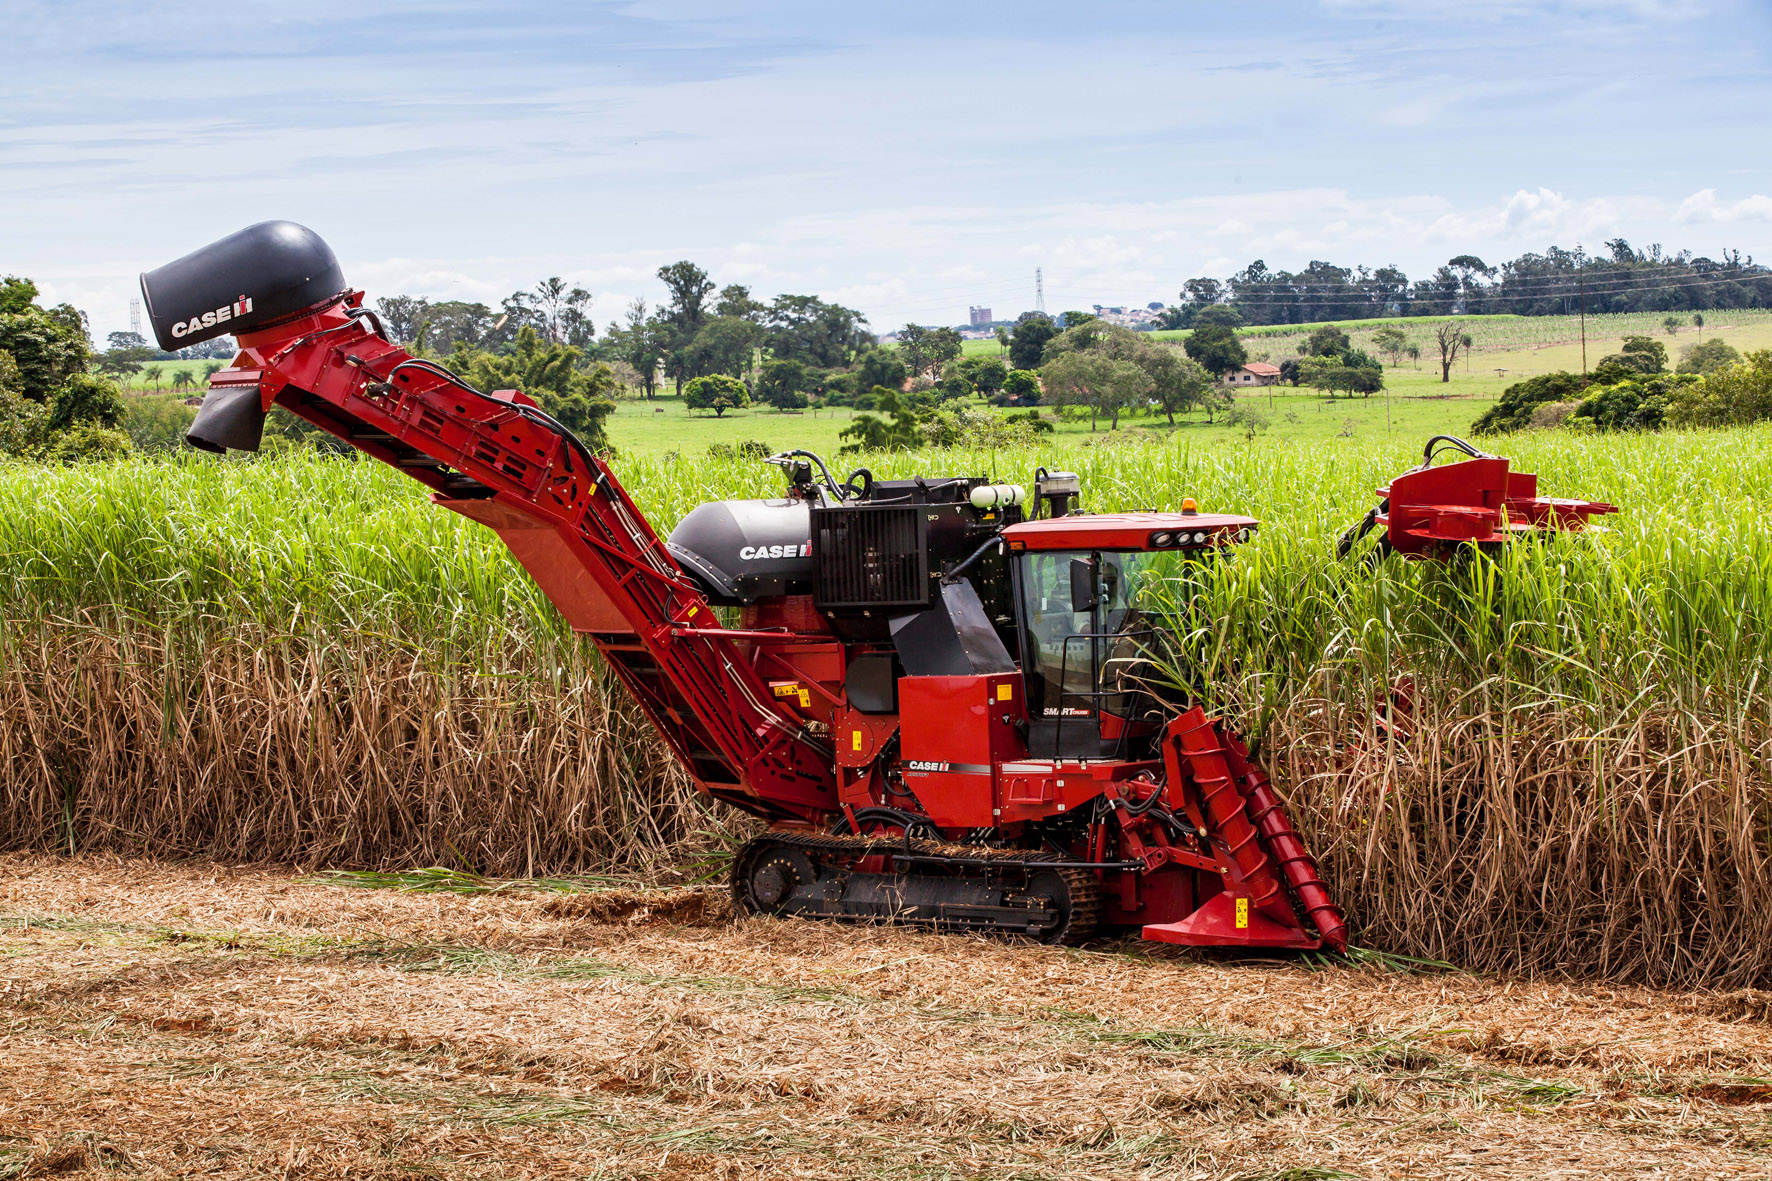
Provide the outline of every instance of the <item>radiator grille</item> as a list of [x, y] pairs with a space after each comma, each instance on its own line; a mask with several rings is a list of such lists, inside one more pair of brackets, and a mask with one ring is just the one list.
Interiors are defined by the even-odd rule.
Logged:
[[869, 608], [924, 608], [930, 603], [930, 582], [923, 508], [879, 505], [875, 507], [835, 507], [813, 511], [814, 603], [820, 609]]

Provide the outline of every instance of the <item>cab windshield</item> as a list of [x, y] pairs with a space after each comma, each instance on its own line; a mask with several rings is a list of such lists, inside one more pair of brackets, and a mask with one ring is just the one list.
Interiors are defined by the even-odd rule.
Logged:
[[[1024, 554], [1018, 563], [1029, 708], [1035, 722], [1098, 718], [1103, 712], [1126, 717], [1126, 681], [1144, 668], [1192, 594], [1190, 573], [1197, 567], [1199, 550], [1150, 552], [1070, 551]], [[1084, 756], [1106, 754], [1102, 750], [1056, 749], [1051, 753]]]

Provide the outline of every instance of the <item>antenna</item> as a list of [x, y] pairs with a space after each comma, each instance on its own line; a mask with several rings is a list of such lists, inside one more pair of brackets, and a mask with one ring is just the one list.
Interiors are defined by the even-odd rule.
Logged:
[[1035, 272], [1036, 302], [1036, 311], [1043, 315], [1046, 313], [1043, 291], [1043, 275], [1042, 268], [1036, 267]]
[[130, 332], [137, 337], [141, 337], [141, 312], [140, 301], [138, 297], [132, 297], [130, 301]]

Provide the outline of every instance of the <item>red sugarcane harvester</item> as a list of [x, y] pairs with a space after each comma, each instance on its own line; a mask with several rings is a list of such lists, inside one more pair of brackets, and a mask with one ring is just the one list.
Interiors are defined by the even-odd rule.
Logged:
[[[277, 405], [430, 487], [435, 502], [494, 529], [575, 630], [587, 634], [704, 793], [769, 823], [734, 859], [731, 889], [744, 912], [1008, 933], [1073, 945], [1103, 927], [1139, 927], [1146, 939], [1186, 945], [1345, 950], [1346, 923], [1273, 788], [1240, 739], [1201, 709], [1163, 655], [1173, 612], [1187, 610], [1188, 574], [1250, 536], [1258, 522], [1246, 516], [1197, 512], [1082, 514], [1077, 476], [1040, 469], [1031, 489], [952, 475], [885, 481], [860, 468], [839, 481], [809, 452], [773, 456], [787, 483], [781, 498], [703, 503], [661, 540], [604, 460], [519, 391], [484, 392], [389, 340], [318, 236], [287, 221], [255, 225], [142, 276], [155, 336], [169, 350], [232, 332], [240, 353], [214, 377], [188, 438], [204, 450], [257, 450], [267, 410]], [[1611, 506], [1537, 499], [1533, 481], [1492, 456], [1437, 467], [1425, 465], [1395, 481], [1364, 529], [1385, 525], [1391, 547], [1429, 556], [1550, 526], [1575, 527]]]

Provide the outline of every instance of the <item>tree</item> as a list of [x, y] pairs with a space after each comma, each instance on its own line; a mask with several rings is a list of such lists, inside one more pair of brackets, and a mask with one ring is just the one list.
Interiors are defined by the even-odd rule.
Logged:
[[1204, 326], [1196, 326], [1184, 343], [1185, 353], [1215, 376], [1220, 377], [1239, 368], [1247, 362], [1246, 350], [1230, 327], [1219, 323], [1209, 323]]
[[1233, 306], [1224, 304], [1214, 304], [1198, 310], [1191, 319], [1191, 326], [1197, 327], [1215, 325], [1233, 329], [1242, 327], [1246, 321], [1240, 311]]
[[1143, 345], [1138, 363], [1152, 380], [1151, 394], [1167, 416], [1169, 425], [1173, 427], [1177, 413], [1188, 413], [1195, 409], [1205, 409], [1210, 413], [1220, 388], [1213, 375], [1178, 349], [1141, 341]]
[[1710, 341], [1688, 346], [1682, 351], [1676, 372], [1684, 374], [1708, 375], [1741, 362], [1742, 356], [1738, 351], [1723, 340], [1714, 338]]
[[1197, 318], [1200, 312], [1223, 301], [1227, 294], [1225, 284], [1217, 279], [1201, 277], [1186, 280], [1179, 294], [1186, 315], [1190, 324]]
[[1301, 355], [1313, 357], [1341, 356], [1351, 348], [1351, 341], [1347, 333], [1334, 324], [1324, 324], [1313, 330], [1305, 342], [1300, 345], [1298, 350]]
[[1693, 322], [1696, 330], [1698, 331], [1700, 340], [1702, 343], [1702, 331], [1705, 321], [1702, 313], [1696, 313], [1693, 317]]
[[1000, 350], [1000, 356], [1006, 356], [1012, 340], [1007, 326], [999, 325], [994, 330], [994, 335]]
[[584, 288], [571, 286], [562, 278], [555, 276], [540, 281], [529, 298], [537, 326], [544, 338], [555, 344], [566, 344], [582, 349], [588, 347], [594, 337], [595, 327], [588, 312], [594, 296]]
[[51, 403], [45, 425], [51, 437], [85, 426], [114, 430], [122, 424], [126, 410], [119, 391], [113, 383], [91, 374], [78, 374], [60, 389]]
[[940, 370], [948, 362], [957, 358], [962, 354], [964, 341], [957, 329], [943, 326], [929, 330], [925, 345], [926, 352], [932, 372]]
[[657, 371], [669, 338], [668, 327], [658, 317], [649, 317], [646, 301], [636, 297], [628, 306], [626, 318], [622, 324], [611, 324], [606, 335], [606, 348], [630, 366], [639, 377], [645, 398], [652, 399], [656, 389]]
[[1012, 369], [1006, 374], [1002, 388], [1003, 399], [1008, 405], [1025, 406], [1037, 405], [1040, 400], [1042, 390], [1038, 379], [1034, 372], [1024, 369]]
[[708, 320], [683, 350], [687, 370], [696, 374], [720, 373], [742, 379], [752, 366], [755, 352], [765, 336], [763, 328], [752, 321], [737, 317], [717, 316]]
[[768, 309], [764, 321], [767, 332], [765, 346], [778, 359], [793, 359], [819, 368], [835, 368], [848, 365], [858, 353], [872, 344], [873, 339], [866, 327], [866, 318], [857, 311], [807, 295], [780, 295]]
[[898, 347], [910, 369], [913, 378], [926, 371], [937, 372], [948, 361], [960, 355], [963, 343], [958, 331], [949, 327], [929, 327], [907, 324], [898, 333]]
[[45, 308], [33, 303], [38, 289], [30, 281], [8, 277], [0, 287], [0, 351], [10, 354], [18, 371], [17, 386], [21, 397], [46, 405], [67, 382], [87, 369], [92, 354], [82, 314], [68, 304]]
[[1386, 326], [1375, 331], [1373, 335], [1373, 346], [1382, 353], [1389, 356], [1393, 368], [1400, 364], [1400, 360], [1409, 346], [1407, 335], [1400, 328], [1393, 326]]
[[913, 378], [920, 375], [928, 363], [926, 351], [928, 334], [931, 330], [915, 324], [907, 324], [896, 333], [898, 349], [908, 367]]
[[1092, 432], [1096, 429], [1098, 414], [1111, 415], [1111, 429], [1116, 429], [1120, 413], [1151, 393], [1154, 384], [1150, 376], [1136, 364], [1090, 349], [1077, 349], [1062, 353], [1041, 368], [1041, 377], [1045, 392], [1042, 400], [1050, 404], [1087, 406], [1090, 411]]
[[988, 398], [1002, 389], [1009, 371], [1004, 362], [996, 357], [976, 356], [961, 359], [957, 364], [958, 372], [966, 378], [977, 392]]
[[1454, 322], [1445, 320], [1436, 327], [1434, 341], [1439, 351], [1443, 383], [1449, 383], [1451, 369], [1461, 352], [1470, 348], [1473, 342], [1473, 338]]
[[1716, 372], [1701, 381], [1674, 391], [1668, 397], [1668, 421], [1678, 427], [1718, 428], [1745, 425], [1772, 420], [1772, 350], [1758, 350], [1748, 354], [1743, 363]]
[[1670, 315], [1664, 318], [1662, 322], [1664, 329], [1668, 335], [1676, 335], [1684, 322], [1682, 318]]
[[889, 450], [913, 448], [922, 442], [918, 412], [900, 390], [876, 387], [869, 392], [879, 413], [859, 413], [850, 425], [840, 432], [840, 437], [849, 441], [840, 448], [840, 455], [866, 450]]
[[705, 271], [686, 259], [659, 268], [657, 274], [670, 294], [670, 303], [660, 312], [660, 320], [669, 334], [664, 346], [665, 371], [675, 380], [677, 393], [682, 395], [685, 380], [696, 375], [690, 367], [687, 347], [700, 330], [707, 317], [705, 303], [716, 288]]
[[727, 410], [747, 407], [751, 404], [749, 388], [741, 381], [723, 374], [715, 374], [694, 378], [685, 385], [683, 394], [686, 406], [689, 410], [712, 409], [719, 419]]
[[[418, 351], [435, 355], [448, 355], [463, 345], [474, 348], [490, 347], [494, 324], [498, 318], [486, 304], [475, 302], [446, 301], [428, 305], [412, 339]], [[514, 338], [514, 329], [509, 335]]]
[[1042, 363], [1045, 346], [1059, 331], [1051, 319], [1043, 315], [1030, 315], [1019, 319], [1012, 332], [1009, 349], [1010, 363], [1016, 369], [1029, 370], [1038, 369]]
[[196, 384], [192, 370], [188, 368], [182, 368], [175, 371], [172, 376], [171, 387], [174, 393], [194, 389]]
[[950, 367], [940, 384], [936, 389], [942, 401], [955, 401], [971, 396], [976, 392], [976, 388], [970, 379], [955, 367]]
[[1663, 343], [1646, 336], [1626, 336], [1621, 347], [1621, 356], [1633, 359], [1636, 365], [1648, 374], [1658, 374], [1666, 371], [1667, 349]]
[[[150, 353], [154, 350], [147, 349], [114, 348], [97, 356], [94, 361], [94, 367], [100, 373], [126, 383], [128, 378], [143, 370], [142, 359], [133, 355], [137, 353]], [[130, 336], [135, 334], [121, 333], [111, 336]]]
[[397, 295], [378, 299], [376, 303], [376, 310], [384, 328], [390, 339], [398, 343], [409, 345], [417, 341], [420, 330], [426, 322], [430, 308], [429, 300], [418, 297]]
[[757, 397], [778, 410], [802, 410], [809, 404], [807, 394], [814, 382], [806, 366], [796, 360], [781, 359], [768, 361], [761, 368], [756, 387]]
[[898, 349], [892, 346], [878, 346], [865, 351], [856, 358], [855, 378], [858, 389], [866, 390], [877, 386], [901, 390], [907, 378], [907, 367]]
[[[1645, 375], [1659, 374], [1666, 371], [1667, 349], [1663, 343], [1645, 335], [1633, 335], [1625, 337], [1619, 353], [1603, 357], [1595, 367], [1596, 380], [1601, 381], [1600, 374], [1603, 369], [1619, 369]], [[1609, 384], [1618, 379], [1610, 379], [1602, 383]]]
[[1079, 310], [1061, 312], [1058, 323], [1066, 330], [1081, 326], [1098, 318], [1095, 314], [1083, 312]]
[[720, 289], [719, 298], [714, 309], [715, 317], [729, 317], [749, 320], [760, 324], [768, 310], [768, 306], [752, 297], [748, 286], [732, 284]]
[[1364, 354], [1356, 351], [1345, 356], [1306, 357], [1301, 364], [1301, 379], [1313, 387], [1330, 393], [1332, 397], [1336, 392], [1359, 393], [1367, 396], [1383, 388], [1382, 370]]

